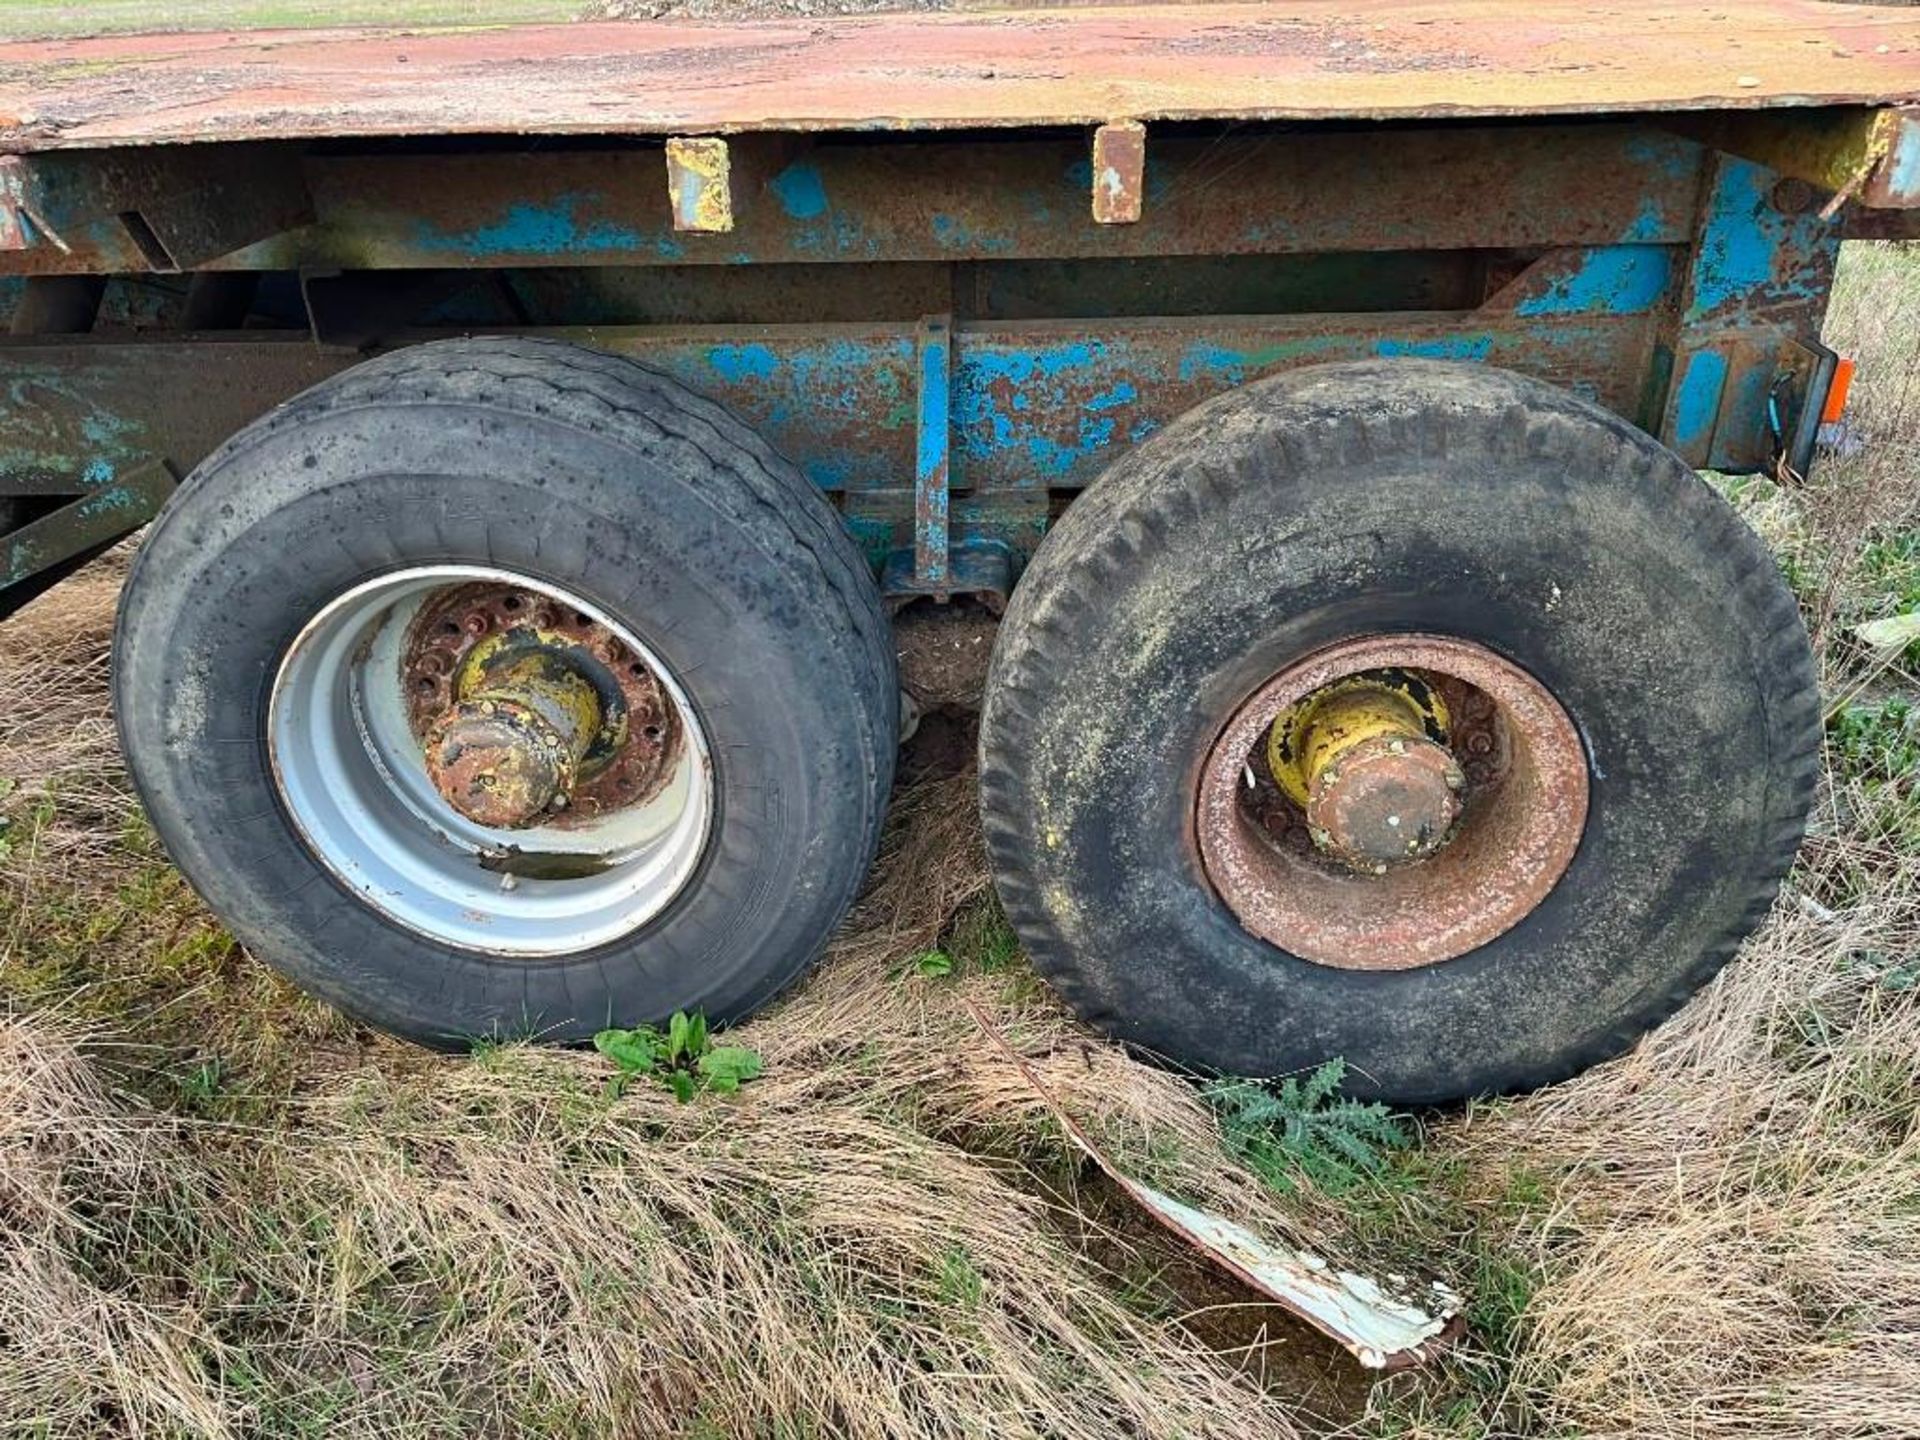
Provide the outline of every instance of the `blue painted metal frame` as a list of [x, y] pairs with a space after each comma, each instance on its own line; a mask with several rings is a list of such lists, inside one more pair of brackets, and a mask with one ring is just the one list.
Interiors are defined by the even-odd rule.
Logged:
[[1781, 176], [1753, 162], [1722, 155], [1710, 162], [1686, 280], [1669, 338], [1673, 383], [1655, 432], [1692, 465], [1734, 471], [1766, 468], [1786, 441], [1770, 417], [1770, 405], [1784, 376], [1794, 368], [1796, 347], [1816, 342], [1839, 251], [1840, 224], [1820, 217], [1817, 204], [1783, 185]]
[[919, 378], [914, 492], [915, 498], [914, 579], [922, 586], [932, 588], [946, 584], [949, 577], [949, 471], [951, 336], [951, 317], [941, 316], [923, 320], [918, 337]]
[[[707, 264], [828, 258], [849, 270], [870, 256], [933, 265], [957, 311], [874, 323], [576, 326], [544, 331], [638, 357], [736, 409], [840, 502], [850, 529], [897, 596], [1005, 589], [1063, 499], [1179, 414], [1226, 389], [1289, 367], [1350, 358], [1413, 356], [1498, 364], [1556, 382], [1651, 430], [1693, 464], [1738, 470], [1769, 466], [1819, 382], [1817, 339], [1842, 225], [1774, 172], [1656, 132], [1566, 125], [1408, 132], [1401, 142], [1427, 158], [1486, 157], [1500, 134], [1510, 135], [1517, 169], [1489, 188], [1507, 208], [1475, 218], [1428, 208], [1358, 223], [1287, 188], [1320, 144], [1359, 164], [1386, 156], [1380, 137], [1346, 135], [1221, 142], [1282, 215], [1180, 212], [1183, 183], [1232, 181], [1219, 151], [1171, 141], [1172, 164], [1152, 160], [1142, 224], [1065, 232], [1068, 198], [1084, 206], [1085, 188], [1057, 140], [1009, 141], [1004, 152], [1019, 183], [1001, 193], [916, 167], [937, 145], [903, 146], [875, 161], [851, 150], [780, 159], [760, 175], [765, 205], [744, 188], [738, 234], [671, 238], [623, 228], [619, 186], [553, 191], [493, 211], [454, 185], [411, 217], [393, 185], [365, 196], [321, 195], [319, 228], [257, 248], [285, 259], [363, 251], [375, 266], [413, 262], [449, 246], [461, 263], [659, 264], [671, 246], [699, 246]], [[249, 330], [204, 338], [90, 336], [0, 343], [0, 491], [54, 495], [104, 493], [135, 466], [159, 457], [184, 470], [247, 418], [360, 356]], [[1012, 320], [964, 310], [972, 267], [1023, 254], [1047, 259], [1053, 292], [1071, 294], [1077, 264], [1109, 266], [1083, 281], [1089, 289], [1125, 282], [1130, 256], [1257, 254], [1339, 257], [1421, 242], [1437, 247], [1473, 243], [1486, 268], [1484, 299], [1472, 308], [1354, 313], [1132, 315], [1092, 304], [1076, 318]], [[421, 175], [421, 157], [320, 158], [318, 174]], [[1404, 171], [1330, 179], [1352, 196], [1409, 195]], [[1581, 213], [1580, 166], [1607, 166], [1599, 210]], [[568, 184], [591, 185], [585, 165], [628, 165], [632, 157], [568, 157], [559, 167]], [[454, 156], [449, 173], [485, 170], [490, 157]], [[949, 191], [971, 208], [950, 214], [936, 204]], [[907, 197], [890, 196], [874, 175], [897, 178]], [[1558, 193], [1552, 216], [1532, 209]]]

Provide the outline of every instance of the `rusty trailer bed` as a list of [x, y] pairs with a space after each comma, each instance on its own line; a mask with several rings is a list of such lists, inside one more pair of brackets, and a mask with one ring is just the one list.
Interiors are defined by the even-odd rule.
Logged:
[[1433, 0], [1405, 5], [1293, 0], [1283, 5], [1181, 5], [738, 22], [611, 22], [439, 31], [358, 30], [135, 36], [0, 44], [0, 147], [11, 151], [197, 141], [473, 134], [664, 134], [1071, 125], [1115, 120], [1377, 120], [1896, 104], [1920, 99], [1920, 12], [1901, 7], [1791, 0], [1701, 6], [1661, 0]]
[[639, 356], [746, 415], [832, 495], [892, 595], [1005, 594], [1062, 505], [1123, 452], [1208, 395], [1294, 364], [1390, 354], [1478, 360], [1543, 376], [1624, 414], [1696, 464], [1738, 470], [1807, 464], [1834, 362], [1817, 334], [1841, 234], [1912, 235], [1920, 207], [1920, 8], [1791, 0], [1717, 7], [1642, 0], [1366, 4], [1284, 2], [741, 21], [613, 22], [469, 29], [169, 34], [0, 43], [0, 349], [0, 511], [10, 604], [152, 512], [177, 477], [250, 418], [373, 351], [461, 330], [544, 332]]

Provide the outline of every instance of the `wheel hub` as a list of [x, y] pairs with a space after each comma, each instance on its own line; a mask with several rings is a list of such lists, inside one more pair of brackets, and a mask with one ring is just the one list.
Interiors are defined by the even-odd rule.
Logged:
[[1275, 780], [1303, 810], [1313, 844], [1357, 870], [1375, 871], [1425, 858], [1446, 844], [1461, 813], [1466, 776], [1447, 747], [1448, 711], [1438, 692], [1406, 672], [1381, 672], [1336, 682], [1277, 716], [1269, 733], [1266, 760]]
[[659, 791], [678, 753], [678, 723], [650, 668], [602, 624], [537, 592], [505, 585], [454, 586], [423, 608], [408, 629], [403, 664], [409, 716], [435, 790], [465, 817], [492, 828], [579, 827], [615, 810], [646, 803]]
[[1215, 891], [1248, 930], [1293, 955], [1340, 968], [1401, 970], [1456, 957], [1492, 940], [1522, 920], [1551, 892], [1577, 851], [1589, 801], [1585, 752], [1571, 719], [1543, 686], [1519, 667], [1479, 645], [1447, 637], [1402, 634], [1345, 641], [1293, 665], [1256, 690], [1230, 720], [1204, 762], [1197, 801], [1196, 839], [1203, 868]]
[[564, 639], [552, 633], [520, 628], [491, 638], [474, 648], [455, 679], [455, 703], [432, 725], [425, 742], [425, 761], [435, 789], [457, 810], [474, 822], [496, 828], [520, 828], [534, 823], [544, 812], [566, 808], [587, 752], [605, 728], [625, 734], [625, 713], [604, 716], [595, 686], [577, 666]]
[[472, 565], [423, 565], [384, 573], [336, 596], [293, 638], [274, 677], [268, 720], [270, 766], [282, 801], [311, 851], [339, 882], [393, 921], [459, 950], [527, 958], [572, 954], [632, 933], [666, 908], [697, 871], [717, 814], [714, 766], [698, 716], [681, 682], [635, 632], [585, 599], [530, 576]]

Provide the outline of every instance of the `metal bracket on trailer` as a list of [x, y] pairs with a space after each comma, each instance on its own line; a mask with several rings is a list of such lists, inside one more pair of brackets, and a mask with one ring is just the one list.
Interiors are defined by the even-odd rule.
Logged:
[[977, 597], [997, 614], [1003, 611], [1018, 571], [1011, 546], [978, 536], [956, 541], [951, 531], [950, 452], [952, 431], [953, 333], [951, 315], [924, 316], [915, 332], [914, 372], [916, 377], [913, 549], [890, 552], [882, 568], [881, 590], [890, 608], [897, 609], [916, 598], [927, 597], [943, 602], [963, 594]]
[[913, 580], [931, 592], [946, 584], [949, 574], [950, 521], [949, 452], [951, 424], [951, 316], [925, 317], [916, 336], [917, 409]]
[[1671, 117], [1665, 123], [1670, 129], [1725, 152], [1762, 164], [1783, 176], [1809, 184], [1834, 197], [1827, 214], [1848, 199], [1870, 208], [1920, 208], [1920, 107], [1834, 107], [1822, 110], [1715, 112]]
[[213, 144], [150, 149], [0, 156], [0, 252], [104, 250], [126, 271], [173, 272], [190, 269], [313, 220], [314, 212], [300, 159], [284, 147]]
[[0, 620], [6, 617], [87, 562], [152, 519], [176, 487], [179, 479], [169, 464], [157, 460], [0, 536]]
[[1806, 477], [1812, 464], [1826, 401], [1838, 368], [1839, 355], [1819, 341], [1794, 340], [1788, 344], [1781, 357], [1780, 368], [1768, 398], [1769, 424], [1780, 460], [1792, 476]]

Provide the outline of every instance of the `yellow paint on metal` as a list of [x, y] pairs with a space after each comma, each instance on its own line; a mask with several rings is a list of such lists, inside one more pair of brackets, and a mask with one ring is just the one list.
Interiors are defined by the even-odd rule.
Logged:
[[1358, 744], [1377, 738], [1423, 740], [1445, 735], [1451, 723], [1444, 703], [1436, 692], [1408, 676], [1385, 673], [1350, 677], [1319, 690], [1277, 716], [1268, 734], [1267, 760], [1274, 779], [1291, 799], [1305, 808], [1317, 782]]
[[670, 201], [675, 231], [698, 233], [726, 233], [734, 228], [730, 181], [730, 158], [727, 140], [717, 137], [676, 137], [668, 139], [665, 147]]
[[[558, 736], [565, 751], [563, 790], [571, 785], [584, 755], [604, 723], [597, 693], [581, 673], [556, 657], [555, 651], [567, 645], [566, 637], [539, 631], [541, 646], [526, 646], [524, 639], [502, 631], [483, 640], [468, 654], [455, 678], [454, 692], [457, 702], [493, 702], [530, 711]], [[523, 647], [521, 654], [502, 654], [509, 646]]]

